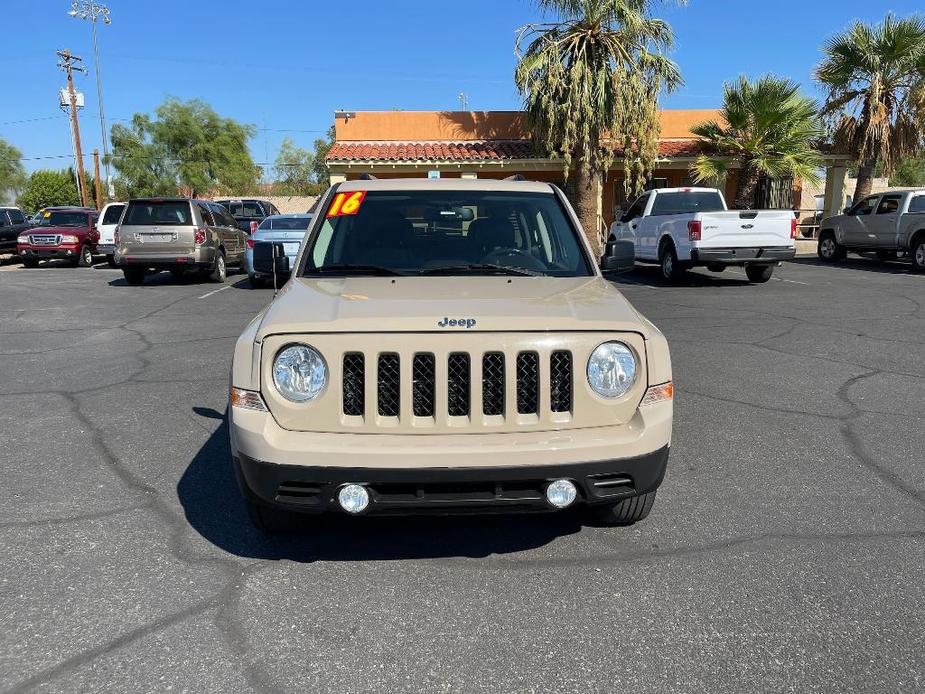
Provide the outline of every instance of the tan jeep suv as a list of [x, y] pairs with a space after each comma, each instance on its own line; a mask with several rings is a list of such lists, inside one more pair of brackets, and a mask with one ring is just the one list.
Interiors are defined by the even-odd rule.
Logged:
[[[250, 323], [236, 344], [231, 376], [230, 431], [233, 460], [240, 487], [254, 524], [269, 532], [287, 527], [292, 513], [402, 514], [557, 510], [586, 505], [604, 523], [629, 524], [648, 516], [666, 468], [672, 431], [673, 391], [669, 351], [665, 338], [599, 272], [574, 213], [560, 190], [549, 184], [516, 180], [356, 180], [333, 186], [323, 197], [287, 282], [276, 298]], [[276, 259], [281, 274], [289, 270], [285, 256]]]

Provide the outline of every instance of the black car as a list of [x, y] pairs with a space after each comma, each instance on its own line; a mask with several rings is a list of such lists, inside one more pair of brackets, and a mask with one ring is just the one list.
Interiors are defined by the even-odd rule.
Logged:
[[19, 208], [13, 207], [0, 207], [0, 253], [10, 253], [16, 251], [17, 238], [20, 232], [30, 229], [33, 225], [29, 222], [23, 212]]
[[269, 201], [257, 199], [224, 199], [215, 201], [228, 209], [240, 229], [249, 233], [253, 233], [266, 216], [281, 214], [279, 210]]

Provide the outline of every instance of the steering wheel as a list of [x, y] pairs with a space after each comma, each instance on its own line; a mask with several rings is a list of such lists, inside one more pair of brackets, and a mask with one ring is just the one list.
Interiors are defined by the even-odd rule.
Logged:
[[[484, 256], [482, 262], [489, 264], [495, 264], [507, 267], [521, 267], [531, 270], [543, 271], [547, 269], [542, 263], [533, 256], [527, 252], [516, 248], [508, 248], [504, 249], [498, 249], [491, 252]], [[502, 262], [503, 259], [509, 259], [514, 262]]]

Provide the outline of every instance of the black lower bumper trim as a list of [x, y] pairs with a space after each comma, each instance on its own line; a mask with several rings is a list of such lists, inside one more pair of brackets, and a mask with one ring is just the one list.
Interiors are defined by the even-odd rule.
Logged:
[[692, 262], [696, 264], [711, 264], [715, 263], [727, 265], [759, 264], [768, 264], [793, 259], [795, 255], [795, 248], [773, 247], [768, 248], [756, 247], [749, 248], [745, 247], [736, 248], [692, 249], [691, 254]]
[[258, 461], [239, 454], [234, 463], [241, 492], [253, 502], [309, 513], [339, 510], [336, 498], [339, 487], [346, 483], [362, 483], [368, 490], [372, 499], [366, 513], [398, 514], [535, 511], [552, 510], [545, 499], [545, 488], [549, 481], [564, 478], [573, 481], [579, 490], [578, 502], [589, 505], [614, 503], [623, 498], [652, 491], [660, 485], [665, 473], [669, 452], [667, 447], [639, 457], [570, 464], [476, 468], [353, 468], [281, 465]]

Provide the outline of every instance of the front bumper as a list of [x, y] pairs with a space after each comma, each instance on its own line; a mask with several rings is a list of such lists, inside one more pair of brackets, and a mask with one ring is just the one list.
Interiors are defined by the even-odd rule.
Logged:
[[67, 259], [72, 259], [78, 257], [81, 247], [78, 243], [73, 245], [43, 246], [23, 246], [21, 245], [17, 247], [17, 254], [23, 258], [48, 259], [62, 258]]
[[624, 498], [652, 491], [662, 484], [670, 449], [666, 446], [649, 454], [630, 458], [568, 464], [481, 468], [346, 468], [279, 465], [258, 461], [238, 453], [235, 460], [236, 475], [243, 494], [253, 501], [304, 513], [318, 513], [340, 509], [336, 499], [339, 488], [346, 483], [363, 484], [370, 494], [370, 504], [364, 513], [389, 515], [548, 511], [553, 510], [545, 498], [545, 489], [550, 480], [570, 479], [580, 491], [577, 503], [587, 505], [613, 504]]
[[696, 264], [711, 264], [716, 263], [726, 265], [767, 264], [793, 259], [795, 255], [795, 248], [789, 247], [736, 247], [734, 248], [695, 248], [691, 250], [691, 261]]

